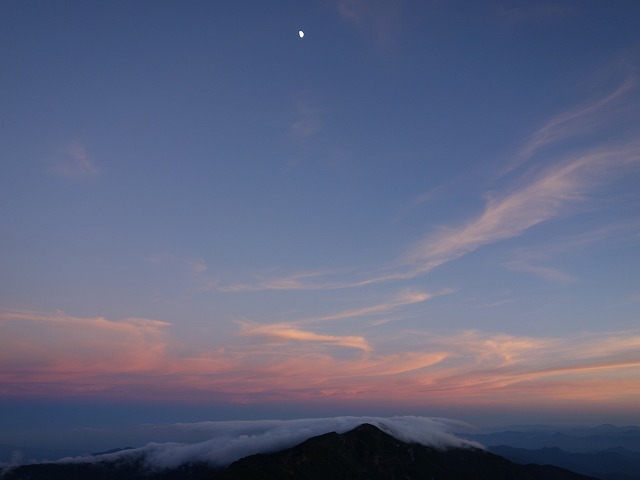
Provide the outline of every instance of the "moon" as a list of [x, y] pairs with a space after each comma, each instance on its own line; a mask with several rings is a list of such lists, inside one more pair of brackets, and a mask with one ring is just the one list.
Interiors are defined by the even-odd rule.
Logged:
[[300, 38], [303, 38], [304, 37], [304, 33], [303, 31], [299, 31], [298, 33]]

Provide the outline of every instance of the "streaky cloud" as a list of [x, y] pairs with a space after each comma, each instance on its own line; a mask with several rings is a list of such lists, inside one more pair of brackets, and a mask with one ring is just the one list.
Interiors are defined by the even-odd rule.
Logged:
[[530, 4], [526, 3], [509, 6], [501, 6], [497, 8], [497, 12], [498, 18], [508, 25], [516, 25], [522, 23], [532, 23], [547, 22], [552, 20], [563, 19], [575, 13], [575, 7], [571, 5], [564, 5], [556, 3], [549, 3], [537, 2]]
[[640, 222], [632, 219], [613, 222], [580, 232], [558, 237], [554, 237], [550, 240], [531, 246], [517, 248], [513, 251], [511, 260], [506, 261], [503, 265], [508, 269], [531, 274], [551, 282], [568, 283], [578, 281], [578, 277], [548, 264], [561, 255], [565, 256], [569, 253], [574, 253], [598, 243], [614, 241], [619, 244], [634, 245], [640, 243]]
[[104, 384], [99, 386], [94, 383], [96, 378], [117, 373], [132, 373], [156, 369], [165, 359], [170, 338], [166, 330], [170, 323], [154, 319], [130, 317], [117, 320], [110, 320], [103, 317], [77, 317], [60, 312], [46, 313], [32, 311], [0, 312], [0, 347], [7, 356], [0, 373], [0, 388], [5, 385], [14, 390], [28, 387], [29, 382], [64, 389], [64, 385], [73, 377], [79, 391], [84, 388], [96, 391], [106, 388]]
[[79, 142], [75, 141], [69, 144], [61, 153], [62, 156], [51, 163], [50, 172], [59, 176], [78, 181], [90, 178], [98, 175], [100, 171], [97, 167], [94, 161], [88, 154], [84, 145]]
[[309, 281], [309, 279], [321, 279], [336, 274], [336, 271], [320, 270], [318, 271], [308, 271], [295, 273], [290, 275], [272, 276], [266, 278], [255, 275], [255, 281], [251, 283], [241, 283], [223, 284], [216, 282], [210, 285], [211, 288], [218, 291], [235, 293], [268, 290], [302, 290], [325, 290], [338, 289], [353, 286], [350, 284], [345, 285], [341, 283], [318, 280], [313, 280]]
[[173, 253], [165, 252], [151, 254], [145, 257], [145, 260], [151, 264], [159, 267], [163, 266], [170, 267], [187, 274], [196, 277], [205, 273], [208, 269], [206, 261], [202, 258], [185, 258]]
[[410, 249], [403, 259], [403, 263], [414, 267], [415, 275], [425, 273], [438, 266], [461, 257], [484, 245], [518, 236], [527, 230], [543, 222], [569, 212], [569, 207], [585, 200], [588, 194], [596, 187], [614, 175], [620, 175], [631, 167], [637, 167], [640, 163], [640, 143], [631, 142], [623, 145], [614, 145], [594, 151], [590, 151], [570, 157], [547, 169], [503, 195], [488, 198], [483, 213], [459, 227], [442, 227], [438, 233], [429, 235]]
[[378, 315], [390, 312], [401, 307], [424, 302], [438, 296], [454, 293], [454, 289], [443, 289], [435, 293], [430, 293], [412, 290], [406, 290], [397, 295], [394, 299], [384, 303], [346, 310], [324, 316], [312, 317], [295, 321], [296, 324], [314, 323], [318, 322], [342, 320], [367, 316]]
[[[62, 398], [74, 396], [111, 398], [185, 400], [200, 402], [241, 402], [247, 404], [317, 401], [335, 402], [388, 401], [390, 405], [419, 406], [428, 400], [432, 405], [465, 405], [476, 402], [499, 404], [510, 395], [525, 395], [526, 401], [547, 404], [560, 396], [587, 403], [605, 397], [613, 399], [640, 393], [640, 334], [636, 331], [575, 333], [570, 336], [529, 336], [466, 330], [446, 334], [422, 330], [400, 330], [391, 335], [368, 330], [368, 336], [321, 333], [286, 324], [260, 325], [246, 322], [236, 343], [226, 342], [224, 348], [216, 347], [185, 349], [180, 340], [164, 330], [166, 323], [148, 319], [128, 319], [118, 322], [95, 318], [83, 318], [30, 313], [3, 313], [0, 317], [0, 349], [7, 358], [0, 373], [0, 395], [12, 399], [26, 394]], [[390, 384], [395, 398], [388, 399]]]
[[519, 167], [528, 161], [543, 148], [562, 141], [566, 139], [591, 133], [596, 128], [612, 121], [621, 108], [628, 108], [628, 105], [621, 106], [615, 101], [622, 101], [637, 85], [637, 78], [629, 77], [612, 92], [586, 105], [563, 112], [555, 116], [533, 134], [529, 140], [518, 152], [502, 173], [503, 175]]
[[[223, 285], [217, 281], [212, 288], [220, 291], [235, 292], [270, 290], [331, 290], [357, 288], [378, 284], [410, 280], [425, 274], [446, 263], [457, 259], [483, 246], [519, 236], [536, 225], [571, 213], [580, 205], [586, 204], [596, 190], [638, 167], [640, 163], [640, 143], [635, 135], [627, 135], [597, 146], [586, 146], [582, 150], [546, 156], [494, 193], [485, 196], [483, 212], [457, 226], [442, 226], [436, 232], [428, 234], [405, 249], [405, 253], [378, 270], [341, 272], [326, 270], [293, 274], [279, 277], [259, 278], [252, 282]], [[566, 111], [553, 117], [532, 135], [498, 177], [524, 167], [532, 159], [545, 153], [547, 147], [561, 145], [564, 140], [585, 136], [604, 126], [608, 128], [628, 114], [634, 115], [637, 100], [630, 94], [637, 91], [637, 79], [630, 77], [608, 94], [586, 105]], [[558, 278], [562, 275], [540, 268], [536, 269], [539, 275]]]
[[402, 2], [395, 0], [336, 0], [335, 3], [338, 13], [342, 20], [354, 26], [366, 35], [371, 37], [379, 48], [385, 49], [389, 47], [393, 39], [399, 30]]
[[303, 96], [301, 96], [295, 101], [296, 118], [290, 126], [289, 129], [289, 134], [293, 139], [303, 140], [316, 134], [322, 130], [321, 118], [322, 109], [312, 106], [309, 100]]
[[288, 341], [307, 342], [312, 342], [342, 347], [359, 349], [366, 352], [371, 350], [371, 347], [364, 337], [358, 336], [343, 336], [319, 334], [304, 330], [298, 328], [287, 324], [272, 324], [264, 325], [243, 323], [242, 326], [242, 335], [255, 335]]
[[529, 273], [547, 280], [564, 283], [575, 281], [577, 278], [565, 272], [553, 267], [533, 264], [523, 260], [514, 260], [506, 263], [505, 266], [509, 269]]
[[[326, 269], [315, 271], [307, 271], [284, 275], [265, 276], [261, 275], [254, 275], [255, 281], [251, 282], [225, 284], [218, 281], [211, 282], [207, 285], [207, 289], [230, 293], [237, 293], [261, 291], [291, 291], [338, 290], [364, 287], [376, 284], [411, 279], [415, 277], [416, 273], [412, 271], [399, 271], [395, 265], [390, 267], [383, 268], [373, 272], [358, 272], [352, 269], [348, 272]], [[450, 293], [450, 289], [443, 289], [435, 295]]]

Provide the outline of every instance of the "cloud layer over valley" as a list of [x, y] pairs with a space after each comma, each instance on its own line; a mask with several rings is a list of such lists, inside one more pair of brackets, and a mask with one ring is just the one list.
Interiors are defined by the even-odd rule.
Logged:
[[364, 423], [372, 424], [401, 441], [408, 443], [418, 443], [436, 448], [455, 447], [465, 448], [469, 447], [482, 448], [480, 444], [460, 438], [451, 433], [451, 429], [464, 427], [464, 423], [447, 419], [404, 416], [387, 418], [377, 417], [345, 417], [287, 420], [207, 422], [139, 427], [149, 435], [165, 438], [177, 438], [183, 441], [167, 441], [163, 443], [149, 443], [143, 447], [108, 454], [62, 459], [58, 462], [138, 461], [141, 457], [148, 468], [174, 468], [185, 463], [205, 463], [215, 466], [225, 466], [240, 458], [253, 454], [273, 452], [294, 446], [311, 437], [331, 432], [344, 433]]

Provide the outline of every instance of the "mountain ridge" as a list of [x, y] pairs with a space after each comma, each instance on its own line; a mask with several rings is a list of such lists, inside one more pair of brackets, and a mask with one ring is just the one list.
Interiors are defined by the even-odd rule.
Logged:
[[173, 469], [152, 469], [146, 464], [142, 455], [116, 461], [100, 461], [93, 463], [51, 463], [20, 466], [6, 469], [0, 473], [1, 480], [110, 480], [114, 478], [121, 480], [141, 479], [146, 480], [303, 480], [381, 480], [394, 479], [413, 480], [423, 479], [444, 480], [589, 480], [594, 478], [574, 473], [558, 467], [537, 465], [519, 465], [485, 450], [473, 447], [426, 446], [418, 443], [406, 443], [368, 423], [364, 423], [344, 433], [331, 432], [312, 437], [297, 445], [274, 453], [265, 453], [247, 456], [232, 463], [227, 467], [217, 467], [203, 463], [187, 463]]
[[408, 480], [429, 478], [455, 480], [583, 480], [595, 478], [580, 475], [558, 467], [535, 465], [519, 465], [487, 451], [471, 447], [463, 448], [447, 447], [440, 449], [419, 444], [402, 442], [372, 425], [365, 423], [344, 434], [330, 433], [314, 437], [292, 448], [275, 453], [251, 455], [235, 462], [210, 480], [291, 480], [295, 479], [308, 480], [378, 480], [402, 478]]
[[517, 463], [534, 463], [539, 464], [544, 463], [556, 465], [584, 475], [592, 475], [603, 480], [616, 480], [624, 478], [630, 480], [640, 480], [640, 453], [625, 449], [621, 447], [587, 453], [580, 453], [568, 452], [558, 447], [548, 447], [536, 449], [529, 449], [519, 448], [503, 445], [489, 447], [489, 451]]

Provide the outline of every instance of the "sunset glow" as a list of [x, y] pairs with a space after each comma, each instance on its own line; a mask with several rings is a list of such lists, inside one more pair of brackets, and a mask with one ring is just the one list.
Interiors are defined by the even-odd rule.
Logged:
[[0, 198], [0, 417], [30, 419], [23, 405], [99, 405], [106, 420], [111, 405], [147, 405], [211, 409], [198, 420], [267, 416], [379, 414], [451, 416], [474, 422], [498, 422], [503, 411], [514, 421], [554, 419], [566, 411], [585, 423], [640, 419], [640, 155], [640, 2], [560, 2], [566, 9], [507, 2], [462, 3], [334, 0], [330, 1], [217, 3], [3, 2], [0, 14], [11, 26], [2, 33], [2, 106]]

